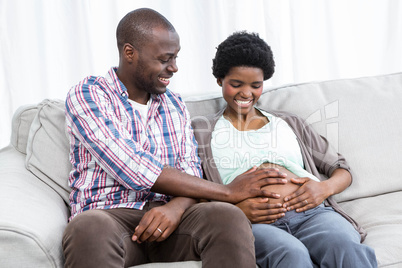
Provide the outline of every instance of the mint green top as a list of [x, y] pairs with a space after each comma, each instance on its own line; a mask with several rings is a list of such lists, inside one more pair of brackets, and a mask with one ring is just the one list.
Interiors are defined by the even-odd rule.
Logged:
[[277, 164], [284, 167], [299, 177], [308, 177], [319, 182], [319, 179], [305, 170], [301, 152], [296, 136], [293, 131], [285, 121], [264, 111], [258, 110], [269, 119], [268, 123], [258, 130], [240, 131], [235, 128], [230, 122], [222, 116], [217, 122], [212, 135], [211, 147], [214, 159], [222, 180], [224, 184], [228, 184], [239, 175], [250, 169], [254, 166], [258, 166], [266, 162]]

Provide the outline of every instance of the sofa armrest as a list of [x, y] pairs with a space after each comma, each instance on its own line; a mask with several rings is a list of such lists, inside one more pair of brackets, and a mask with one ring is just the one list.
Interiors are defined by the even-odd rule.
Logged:
[[69, 216], [69, 211], [67, 206], [61, 197], [51, 188], [36, 177], [25, 168], [25, 155], [19, 152], [11, 145], [0, 150], [0, 183], [1, 187], [0, 196], [0, 259], [3, 267], [63, 267], [63, 257], [61, 244], [63, 232]]

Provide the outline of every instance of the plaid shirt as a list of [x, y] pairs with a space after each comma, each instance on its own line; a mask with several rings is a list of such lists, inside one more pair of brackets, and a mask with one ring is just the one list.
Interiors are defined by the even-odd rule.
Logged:
[[70, 141], [70, 160], [72, 167], [69, 178], [69, 184], [72, 189], [70, 196], [71, 218], [84, 211], [92, 209], [128, 208], [141, 209], [147, 201], [169, 201], [171, 196], [150, 192], [151, 188], [160, 174], [164, 165], [169, 165], [194, 176], [202, 177], [200, 162], [197, 152], [197, 144], [192, 131], [189, 113], [180, 97], [169, 90], [165, 94], [157, 95], [151, 95], [147, 121], [144, 125], [139, 112], [133, 109], [129, 102], [126, 88], [119, 80], [115, 72], [116, 68], [111, 68], [106, 77], [87, 77], [69, 91], [66, 100], [66, 117], [67, 131]]

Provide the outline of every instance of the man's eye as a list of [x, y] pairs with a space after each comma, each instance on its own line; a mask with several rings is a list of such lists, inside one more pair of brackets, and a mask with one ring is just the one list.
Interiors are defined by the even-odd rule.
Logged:
[[168, 63], [169, 61], [169, 59], [167, 60], [160, 59], [160, 62], [163, 63]]

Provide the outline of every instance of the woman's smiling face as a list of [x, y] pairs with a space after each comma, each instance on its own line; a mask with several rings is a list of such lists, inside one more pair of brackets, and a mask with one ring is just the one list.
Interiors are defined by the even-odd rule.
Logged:
[[234, 118], [240, 116], [251, 116], [255, 114], [254, 105], [260, 97], [263, 90], [263, 69], [252, 67], [238, 66], [240, 67], [232, 67], [223, 79], [217, 78], [218, 84], [222, 85], [222, 91], [223, 97], [227, 103], [227, 107], [225, 113], [226, 115]]

